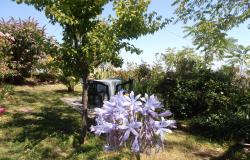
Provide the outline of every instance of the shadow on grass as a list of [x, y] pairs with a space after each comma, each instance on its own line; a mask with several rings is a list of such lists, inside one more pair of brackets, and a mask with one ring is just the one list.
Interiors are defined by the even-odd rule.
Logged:
[[199, 139], [199, 138], [203, 139], [201, 138], [209, 139], [210, 141], [222, 144], [225, 142], [234, 142], [234, 144], [230, 145], [226, 151], [225, 151], [222, 155], [214, 157], [214, 156], [209, 157], [213, 160], [225, 160], [230, 159], [234, 160], [243, 159], [250, 159], [250, 152], [245, 152], [246, 149], [249, 150], [249, 146], [248, 148], [240, 143], [245, 141], [248, 142], [249, 140], [249, 133], [247, 132], [249, 129], [249, 121], [241, 121], [239, 122], [234, 122], [235, 124], [234, 125], [238, 124], [238, 126], [245, 126], [238, 129], [236, 129], [232, 127], [230, 129], [230, 125], [228, 124], [220, 128], [214, 128], [196, 127], [192, 126], [190, 127], [187, 125], [183, 125], [179, 124], [177, 129], [179, 129], [192, 135], [193, 135]]
[[64, 104], [60, 101], [59, 97], [62, 95], [54, 94], [56, 93], [46, 91], [42, 92], [42, 91], [38, 93], [32, 92], [32, 93], [28, 91], [16, 91], [15, 94], [18, 98], [19, 96], [19, 101], [22, 101], [26, 103], [34, 103], [39, 102], [45, 104], [43, 105], [51, 106], [51, 108], [56, 105]]
[[[21, 146], [13, 155], [14, 156], [21, 154], [28, 149], [31, 152], [27, 152], [27, 157], [39, 157], [55, 159], [76, 159], [75, 157], [85, 157], [82, 159], [97, 159], [101, 152], [102, 152], [103, 140], [96, 138], [91, 133], [87, 141], [90, 141], [83, 145], [79, 145], [79, 135], [81, 127], [81, 115], [70, 107], [66, 105], [59, 99], [64, 96], [79, 96], [81, 92], [69, 93], [65, 90], [56, 90], [52, 88], [51, 91], [45, 90], [37, 90], [34, 87], [34, 91], [24, 90], [14, 92], [13, 101], [8, 104], [8, 108], [13, 108], [13, 112], [8, 112], [8, 117], [12, 117], [8, 120], [0, 125], [0, 130], [3, 129], [9, 135], [3, 136], [2, 140], [10, 144], [13, 142]], [[21, 108], [31, 108], [32, 112], [22, 112]], [[119, 159], [120, 156], [116, 157], [111, 159]]]
[[0, 128], [15, 127], [21, 127], [23, 128], [22, 132], [21, 132], [13, 137], [13, 141], [24, 142], [25, 140], [29, 140], [32, 144], [32, 146], [33, 146], [37, 144], [44, 139], [48, 138], [46, 137], [56, 136], [63, 139], [71, 135], [74, 135], [79, 132], [80, 125], [79, 124], [79, 118], [75, 116], [78, 114], [76, 113], [72, 110], [66, 108], [52, 107], [43, 107], [40, 112], [36, 113], [30, 113], [28, 117], [26, 115], [28, 114], [19, 113], [15, 113], [11, 116], [13, 116], [13, 120], [6, 123], [2, 126]]
[[[13, 113], [13, 120], [6, 123], [0, 127], [1, 128], [5, 129], [7, 128], [14, 131], [16, 127], [17, 128], [22, 128], [21, 132], [14, 133], [10, 133], [12, 138], [8, 141], [23, 143], [29, 142], [24, 149], [33, 149], [37, 144], [39, 149], [35, 149], [35, 155], [38, 154], [45, 159], [50, 158], [55, 159], [62, 158], [62, 156], [54, 151], [56, 147], [67, 144], [67, 149], [72, 150], [69, 156], [66, 157], [69, 159], [74, 159], [75, 156], [83, 155], [85, 159], [96, 159], [96, 158], [102, 150], [102, 146], [103, 144], [101, 139], [94, 139], [96, 138], [90, 135], [89, 139], [94, 142], [90, 144], [79, 145], [80, 121], [80, 115], [73, 110], [65, 108], [54, 107], [44, 107], [40, 112], [36, 113], [32, 113], [28, 115], [21, 113]], [[50, 147], [44, 147], [40, 148], [40, 144], [45, 139]], [[73, 141], [69, 143], [69, 137], [73, 137]], [[54, 140], [55, 137], [58, 140], [59, 144]], [[50, 139], [54, 142], [49, 142]]]
[[82, 94], [78, 91], [70, 92], [69, 93], [67, 89], [60, 89], [52, 91], [55, 92], [57, 94], [69, 94], [75, 96], [79, 96]]
[[[37, 107], [32, 103], [39, 103], [43, 106], [50, 106], [51, 109], [57, 106], [58, 105], [66, 105], [59, 99], [63, 97], [75, 96], [79, 96], [81, 95], [80, 92], [69, 93], [65, 91], [65, 92], [62, 90], [54, 90], [50, 92], [49, 91], [33, 92], [32, 93], [28, 91], [17, 91], [15, 92], [15, 96], [18, 97], [18, 104], [22, 103], [23, 104], [27, 105], [26, 107]], [[59, 92], [61, 93], [56, 93]]]
[[211, 159], [214, 160], [226, 160], [230, 159], [231, 160], [246, 159], [250, 159], [250, 154], [249, 150], [248, 152], [245, 151], [246, 147], [243, 145], [238, 143], [234, 143], [236, 144], [231, 145], [226, 152], [222, 155], [218, 157]]

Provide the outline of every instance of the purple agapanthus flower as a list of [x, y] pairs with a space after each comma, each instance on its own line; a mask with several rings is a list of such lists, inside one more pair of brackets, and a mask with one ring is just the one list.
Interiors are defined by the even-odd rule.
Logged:
[[143, 102], [139, 101], [139, 99], [141, 96], [140, 94], [136, 96], [135, 96], [133, 91], [128, 95], [130, 96], [124, 96], [126, 100], [125, 105], [126, 103], [126, 105], [129, 109], [130, 111], [139, 112], [137, 111], [142, 111], [141, 105], [142, 107], [142, 103]]
[[154, 110], [161, 108], [162, 108], [162, 105], [154, 95], [148, 96], [146, 93], [144, 98], [142, 98], [142, 100], [144, 103], [144, 107], [142, 108], [142, 112], [140, 112], [144, 115], [150, 115], [150, 116], [155, 118], [159, 117], [158, 113]]
[[139, 136], [139, 133], [135, 130], [141, 127], [142, 125], [142, 123], [140, 122], [131, 122], [131, 123], [119, 126], [117, 127], [122, 130], [126, 130], [123, 137], [123, 141], [126, 141], [129, 137], [130, 133], [131, 133], [135, 136]]
[[165, 117], [169, 117], [173, 114], [168, 110], [164, 111], [164, 109], [160, 101], [154, 95], [148, 96], [146, 93], [144, 98], [139, 95], [135, 96], [134, 92], [132, 92], [128, 95], [123, 95], [123, 92], [118, 92], [118, 94], [111, 97], [109, 101], [104, 101], [103, 108], [95, 108], [96, 118], [96, 125], [91, 127], [91, 131], [98, 135], [106, 134], [107, 138], [107, 143], [104, 148], [107, 152], [121, 147], [124, 143], [130, 145], [132, 151], [138, 153], [143, 151], [154, 146], [157, 148], [162, 146], [166, 133], [171, 133], [171, 128], [174, 128], [176, 126], [174, 120], [165, 120], [164, 116]]
[[115, 124], [104, 121], [102, 123], [95, 126], [91, 126], [91, 131], [94, 132], [96, 133], [94, 134], [101, 135], [103, 133], [108, 133], [113, 130], [114, 130], [117, 125]]
[[161, 139], [162, 142], [164, 139], [165, 133], [172, 133], [172, 132], [169, 128], [169, 127], [174, 128], [175, 126], [175, 121], [171, 120], [166, 120], [162, 117], [161, 116], [161, 121], [155, 121], [155, 124], [154, 125], [156, 129], [156, 135], [159, 135]]

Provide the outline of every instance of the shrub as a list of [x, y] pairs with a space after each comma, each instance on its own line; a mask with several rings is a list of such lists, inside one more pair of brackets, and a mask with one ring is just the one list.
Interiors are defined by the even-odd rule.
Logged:
[[144, 63], [143, 64], [136, 66], [138, 65], [134, 65], [134, 66], [130, 68], [130, 75], [135, 81], [135, 89], [134, 89], [137, 93], [141, 93], [143, 94], [147, 93], [152, 94], [156, 94], [156, 86], [161, 79], [163, 78], [163, 74], [162, 67], [158, 65], [156, 65], [150, 66]]
[[74, 77], [75, 76], [61, 76], [61, 82], [65, 85], [67, 86], [68, 90], [68, 92], [74, 92], [74, 88], [77, 84], [78, 82], [79, 84], [79, 79]]
[[231, 140], [244, 141], [249, 143], [250, 141], [250, 120], [246, 118], [239, 114], [232, 112], [228, 112], [224, 111], [226, 112], [214, 114], [210, 114], [206, 116], [202, 116], [194, 117], [191, 121], [190, 125], [191, 129], [193, 132], [201, 134], [206, 137], [215, 139], [220, 140]]
[[165, 104], [170, 107], [176, 118], [180, 118], [181, 119], [209, 113], [216, 113], [220, 110], [230, 109], [232, 110], [237, 108], [233, 102], [236, 91], [236, 86], [232, 85], [231, 75], [227, 74], [222, 71], [214, 71], [207, 69], [198, 69], [190, 72], [181, 71], [182, 73], [178, 72], [174, 72], [170, 71], [166, 73], [164, 79], [158, 83], [157, 90], [158, 92], [165, 101]]
[[34, 77], [36, 82], [41, 83], [39, 82], [46, 83], [54, 83], [58, 82], [58, 76], [54, 74], [44, 73], [38, 73], [40, 74], [36, 74], [32, 76]]
[[3, 33], [0, 30], [0, 82], [2, 82], [6, 76], [8, 76], [15, 73], [15, 71], [11, 69], [11, 66], [7, 63], [10, 59], [10, 55], [6, 54], [6, 52], [9, 52], [9, 48], [11, 44], [13, 41], [13, 37], [11, 37], [11, 36], [7, 34], [7, 35]]
[[[18, 78], [15, 79], [15, 83], [17, 83], [17, 80], [20, 80], [30, 76], [32, 71], [38, 63], [39, 60], [46, 57], [46, 54], [52, 54], [52, 52], [55, 52], [56, 45], [52, 38], [46, 36], [44, 26], [43, 28], [39, 27], [38, 23], [33, 19], [23, 20], [16, 20], [12, 17], [9, 21], [0, 20], [0, 32], [12, 38], [11, 40], [12, 42], [8, 45], [4, 45], [0, 42], [0, 50], [5, 56], [9, 57], [6, 62], [8, 67], [12, 70], [16, 71], [14, 75], [13, 74], [8, 76], [9, 77], [17, 76]], [[7, 80], [11, 80], [11, 78], [7, 78]]]

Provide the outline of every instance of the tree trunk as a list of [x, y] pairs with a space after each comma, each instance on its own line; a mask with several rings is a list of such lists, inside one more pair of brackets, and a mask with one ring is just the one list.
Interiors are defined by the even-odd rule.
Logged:
[[70, 93], [74, 92], [74, 86], [70, 86], [72, 85], [68, 86], [68, 92]]
[[88, 116], [87, 110], [88, 108], [88, 84], [87, 79], [88, 81], [88, 76], [84, 76], [83, 78], [82, 93], [82, 102], [83, 106], [82, 111], [82, 128], [80, 138], [80, 143], [83, 144], [84, 144], [85, 138], [87, 133], [88, 121], [87, 122]]

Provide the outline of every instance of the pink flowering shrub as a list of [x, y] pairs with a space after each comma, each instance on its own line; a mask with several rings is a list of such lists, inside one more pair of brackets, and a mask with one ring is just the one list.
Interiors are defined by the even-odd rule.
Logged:
[[[31, 73], [44, 58], [45, 60], [47, 56], [51, 54], [56, 54], [56, 45], [54, 44], [55, 40], [51, 37], [47, 36], [45, 31], [45, 27], [40, 27], [36, 20], [30, 18], [25, 20], [11, 18], [6, 21], [4, 19], [0, 19], [0, 56], [4, 54], [4, 58], [7, 57], [7, 59], [0, 59], [0, 65], [5, 62], [9, 69], [8, 74], [5, 75], [5, 77], [17, 77], [22, 78], [29, 77]], [[15, 80], [20, 80], [16, 78], [13, 83], [17, 83]], [[12, 72], [9, 74], [10, 70]]]
[[6, 109], [1, 107], [0, 108], [0, 115], [1, 115], [6, 112]]
[[151, 148], [155, 147], [159, 149], [163, 147], [164, 138], [166, 133], [171, 133], [170, 129], [175, 127], [175, 121], [165, 119], [173, 114], [169, 111], [165, 111], [162, 105], [154, 95], [148, 96], [146, 93], [144, 98], [139, 95], [135, 96], [133, 91], [128, 95], [123, 95], [123, 92], [119, 92], [116, 96], [111, 97], [110, 101], [105, 101], [102, 108], [96, 108], [95, 111], [97, 115], [96, 122], [98, 123], [94, 126], [91, 126], [91, 131], [98, 135], [105, 134], [107, 143], [104, 148], [108, 151], [118, 149], [127, 144], [131, 147], [132, 152], [138, 153], [146, 151], [147, 153]]

